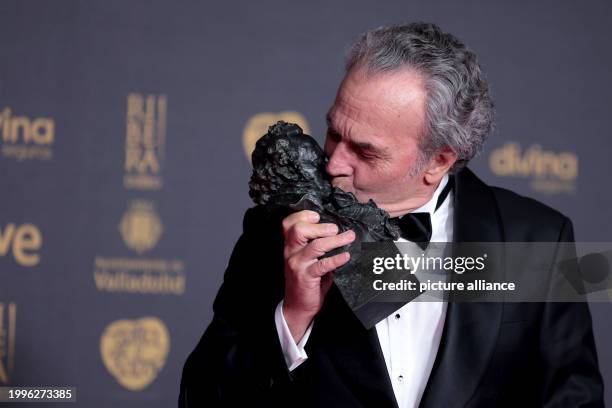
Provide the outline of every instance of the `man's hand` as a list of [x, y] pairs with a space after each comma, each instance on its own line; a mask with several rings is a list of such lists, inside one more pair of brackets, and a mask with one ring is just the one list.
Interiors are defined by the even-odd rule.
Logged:
[[320, 259], [325, 253], [351, 243], [355, 238], [355, 233], [350, 230], [338, 235], [338, 227], [334, 224], [328, 223], [318, 224], [319, 214], [313, 211], [304, 210], [290, 215], [284, 219], [282, 224], [285, 241], [284, 253], [285, 265], [285, 293], [283, 305], [283, 314], [289, 329], [296, 343], [300, 341], [311, 322], [322, 306], [324, 298], [332, 283], [332, 275], [334, 270], [348, 262], [351, 256], [347, 251], [331, 257]]

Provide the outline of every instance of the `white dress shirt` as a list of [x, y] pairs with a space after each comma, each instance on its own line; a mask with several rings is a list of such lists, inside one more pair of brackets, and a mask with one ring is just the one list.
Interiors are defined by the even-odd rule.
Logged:
[[[425, 302], [411, 301], [375, 325], [381, 348], [399, 408], [418, 407], [429, 378], [438, 351], [446, 315], [447, 303], [442, 301], [429, 301]], [[435, 210], [439, 195], [448, 181], [448, 175], [445, 175], [429, 201], [413, 212], [430, 212], [432, 227], [431, 242], [451, 242], [453, 233], [453, 209], [452, 190], [439, 208]], [[304, 348], [312, 331], [312, 322], [299, 343], [295, 343], [283, 315], [283, 302], [281, 301], [275, 310], [275, 322], [285, 360], [289, 370], [293, 370], [308, 358]], [[401, 237], [397, 242], [408, 242]], [[420, 296], [427, 296], [426, 292]]]

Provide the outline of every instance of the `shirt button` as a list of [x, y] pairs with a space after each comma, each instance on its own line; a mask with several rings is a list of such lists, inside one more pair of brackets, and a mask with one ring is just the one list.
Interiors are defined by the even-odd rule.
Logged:
[[402, 376], [404, 375], [399, 375], [397, 379], [398, 379], [399, 382], [402, 382], [404, 377]]
[[401, 317], [399, 313], [397, 313], [396, 315], [395, 313], [395, 318], [397, 319], [401, 319], [399, 318]]

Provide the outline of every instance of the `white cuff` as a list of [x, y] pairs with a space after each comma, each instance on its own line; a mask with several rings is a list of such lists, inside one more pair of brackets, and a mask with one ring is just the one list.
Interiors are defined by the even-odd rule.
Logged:
[[296, 368], [308, 358], [307, 354], [304, 348], [312, 330], [313, 323], [310, 324], [299, 343], [296, 344], [287, 325], [286, 321], [283, 314], [283, 300], [280, 301], [275, 311], [275, 323], [285, 361], [290, 372]]

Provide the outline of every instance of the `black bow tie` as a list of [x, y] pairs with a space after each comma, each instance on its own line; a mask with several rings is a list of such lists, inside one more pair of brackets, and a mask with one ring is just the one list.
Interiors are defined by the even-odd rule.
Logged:
[[[392, 221], [396, 222], [400, 229], [400, 236], [409, 241], [416, 243], [422, 250], [426, 249], [431, 239], [432, 233], [432, 226], [430, 214], [427, 212], [420, 212], [416, 213], [409, 213], [399, 218], [393, 218]], [[438, 198], [435, 210], [439, 208], [445, 200], [452, 188], [452, 180], [449, 178]]]
[[416, 243], [422, 249], [426, 249], [431, 239], [432, 231], [432, 227], [430, 214], [426, 212], [420, 212], [418, 213], [409, 213], [398, 219], [395, 219], [400, 229], [400, 236], [409, 241]]

